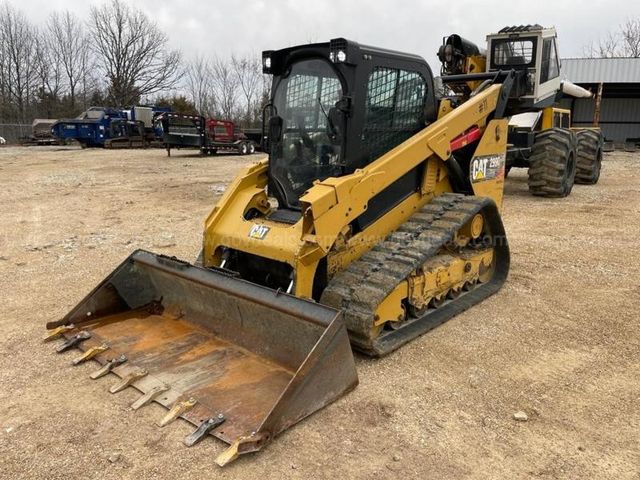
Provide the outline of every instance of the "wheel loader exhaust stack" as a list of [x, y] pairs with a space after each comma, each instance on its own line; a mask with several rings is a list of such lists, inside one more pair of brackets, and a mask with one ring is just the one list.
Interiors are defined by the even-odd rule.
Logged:
[[154, 401], [170, 409], [157, 423], [163, 427], [180, 416], [197, 427], [184, 441], [190, 446], [210, 434], [231, 445], [216, 461], [223, 466], [241, 454], [259, 450], [276, 435], [355, 387], [357, 376], [347, 333], [339, 311], [264, 288], [236, 278], [228, 273], [199, 268], [174, 259], [137, 250], [63, 319], [47, 326], [66, 338], [66, 344], [80, 348], [84, 353], [75, 364], [91, 359], [102, 365], [90, 378], [99, 378], [111, 372], [121, 379], [109, 389], [113, 394], [131, 385], [143, 394], [132, 406], [134, 410]]

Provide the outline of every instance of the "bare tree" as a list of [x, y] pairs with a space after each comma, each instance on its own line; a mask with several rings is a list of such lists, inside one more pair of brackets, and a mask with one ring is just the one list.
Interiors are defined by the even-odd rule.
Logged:
[[59, 102], [59, 98], [62, 90], [62, 63], [60, 57], [60, 52], [52, 45], [51, 36], [47, 30], [42, 30], [37, 32], [35, 40], [35, 54], [34, 59], [38, 81], [37, 96], [40, 106], [38, 114], [44, 113], [47, 118], [51, 117], [56, 106]]
[[110, 97], [115, 105], [129, 105], [138, 102], [142, 96], [146, 96], [175, 87], [180, 79], [180, 52], [167, 50], [168, 39], [155, 23], [140, 11], [131, 8], [120, 0], [114, 0], [100, 7], [92, 7], [90, 16], [94, 47], [98, 55], [98, 63], [108, 80]]
[[249, 54], [243, 57], [231, 56], [231, 65], [237, 78], [237, 82], [243, 95], [244, 105], [244, 121], [247, 126], [253, 122], [254, 118], [255, 105], [259, 100], [262, 85], [262, 65], [258, 56], [254, 54]]
[[92, 62], [89, 46], [89, 40], [84, 30], [82, 22], [70, 11], [53, 12], [47, 22], [47, 29], [51, 43], [51, 47], [56, 53], [65, 82], [69, 98], [70, 110], [75, 110], [78, 91], [84, 88], [90, 73]]
[[209, 59], [205, 57], [198, 56], [188, 63], [185, 69], [184, 87], [190, 99], [202, 115], [233, 120], [246, 126], [255, 126], [261, 122], [262, 109], [268, 100], [271, 76], [263, 75], [260, 59], [255, 54], [248, 54], [243, 56], [232, 55], [231, 58], [214, 57]]
[[628, 57], [633, 57], [637, 58], [640, 57], [640, 18], [631, 19], [630, 17], [622, 26], [621, 32], [624, 55]]
[[594, 58], [632, 57], [636, 58], [640, 57], [640, 18], [630, 18], [622, 25], [620, 25], [619, 30], [615, 32], [609, 32], [595, 43], [591, 43], [584, 48], [585, 57]]
[[27, 111], [30, 106], [32, 97], [38, 82], [36, 58], [36, 33], [34, 28], [28, 21], [23, 13], [14, 9], [9, 3], [2, 3], [0, 7], [0, 49], [3, 90], [4, 94], [15, 107], [13, 113], [14, 119], [24, 123], [28, 115]]
[[239, 84], [238, 79], [234, 72], [230, 62], [220, 58], [214, 58], [211, 64], [212, 82], [212, 91], [216, 108], [216, 113], [221, 115], [226, 119], [234, 119], [237, 112], [238, 88]]
[[606, 36], [600, 39], [596, 43], [592, 42], [584, 48], [584, 55], [589, 58], [610, 58], [619, 56], [619, 39], [617, 35], [611, 32], [609, 32]]
[[212, 79], [212, 70], [210, 61], [204, 57], [198, 56], [186, 66], [185, 73], [185, 87], [191, 100], [200, 114], [207, 116], [214, 116], [213, 84]]
[[259, 90], [254, 104], [252, 113], [251, 126], [261, 126], [262, 122], [263, 109], [270, 102], [271, 84], [272, 79], [271, 75], [261, 74], [260, 75]]

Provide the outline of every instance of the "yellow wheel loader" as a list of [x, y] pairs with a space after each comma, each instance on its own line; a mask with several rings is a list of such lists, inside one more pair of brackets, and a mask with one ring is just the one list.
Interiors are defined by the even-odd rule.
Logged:
[[560, 62], [557, 45], [557, 35], [554, 28], [545, 28], [537, 24], [508, 27], [487, 36], [487, 48], [485, 54], [473, 43], [455, 34], [445, 38], [438, 54], [442, 64], [442, 79], [454, 94], [454, 101], [463, 102], [485, 82], [490, 83], [487, 74], [499, 75], [506, 70], [515, 70], [524, 80], [524, 90], [516, 101], [511, 101], [506, 166], [506, 174], [513, 167], [528, 168], [528, 189], [533, 195], [547, 197], [567, 197], [575, 183], [594, 184], [598, 181], [601, 167], [603, 138], [599, 128], [571, 128], [571, 110], [558, 108], [558, 102], [563, 96], [590, 98], [594, 94], [561, 77]]
[[509, 267], [509, 253], [501, 215], [509, 123], [511, 111], [521, 111], [520, 100], [527, 92], [527, 75], [515, 69], [484, 73], [484, 77], [448, 79], [471, 87], [464, 101], [437, 100], [430, 68], [422, 57], [335, 39], [329, 42], [263, 52], [263, 71], [273, 76], [271, 100], [264, 112], [269, 158], [244, 169], [232, 182], [205, 222], [202, 253], [196, 264], [137, 250], [61, 320], [49, 323], [47, 339], [63, 338], [57, 350], [80, 349], [75, 365], [91, 359], [101, 364], [90, 378], [114, 374], [120, 379], [109, 389], [115, 393], [131, 385], [143, 394], [132, 406], [135, 410], [155, 401], [169, 409], [160, 426], [181, 417], [197, 427], [184, 441], [189, 446], [212, 434], [230, 445], [216, 460], [222, 466], [244, 453], [258, 450], [279, 433], [354, 388], [358, 381], [351, 347], [371, 356], [383, 356], [495, 293], [505, 281]]

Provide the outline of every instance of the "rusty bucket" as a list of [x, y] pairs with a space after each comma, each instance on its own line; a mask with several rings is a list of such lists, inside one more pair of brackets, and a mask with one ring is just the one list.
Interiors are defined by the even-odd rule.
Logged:
[[159, 426], [181, 417], [197, 427], [184, 441], [191, 446], [210, 434], [231, 445], [216, 460], [219, 465], [226, 465], [240, 454], [258, 450], [276, 435], [356, 387], [357, 375], [347, 333], [340, 312], [322, 305], [277, 292], [236, 278], [227, 271], [198, 268], [176, 259], [139, 250], [131, 255], [68, 314], [61, 320], [47, 324], [49, 338], [64, 337], [58, 351], [77, 347], [83, 352], [73, 364], [95, 359], [102, 366], [90, 376], [95, 379], [112, 372], [121, 379], [110, 388], [114, 393], [130, 386], [144, 394], [131, 406], [136, 409], [154, 401], [169, 409]]

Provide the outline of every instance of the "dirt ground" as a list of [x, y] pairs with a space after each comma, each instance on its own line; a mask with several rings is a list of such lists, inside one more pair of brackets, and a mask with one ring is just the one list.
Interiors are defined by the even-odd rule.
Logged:
[[[570, 198], [547, 200], [528, 195], [525, 171], [513, 171], [507, 182], [504, 218], [513, 256], [509, 281], [498, 294], [382, 360], [356, 359], [361, 384], [355, 391], [281, 435], [261, 453], [246, 456], [222, 470], [212, 461], [225, 445], [211, 438], [188, 450], [181, 441], [193, 428], [182, 420], [160, 430], [155, 424], [165, 410], [156, 404], [133, 413], [127, 407], [139, 395], [132, 388], [113, 396], [107, 390], [116, 377], [90, 381], [88, 375], [97, 365], [69, 366], [78, 351], [57, 355], [52, 344], [40, 343], [46, 321], [59, 319], [136, 247], [193, 260], [200, 247], [202, 222], [238, 168], [261, 157], [200, 157], [182, 151], [167, 159], [163, 151], [111, 151], [58, 148], [0, 148], [0, 479], [128, 478], [358, 478], [476, 478], [640, 479], [640, 256], [640, 154], [608, 154], [598, 186], [576, 186]], [[526, 412], [529, 421], [516, 421], [514, 412]]]

